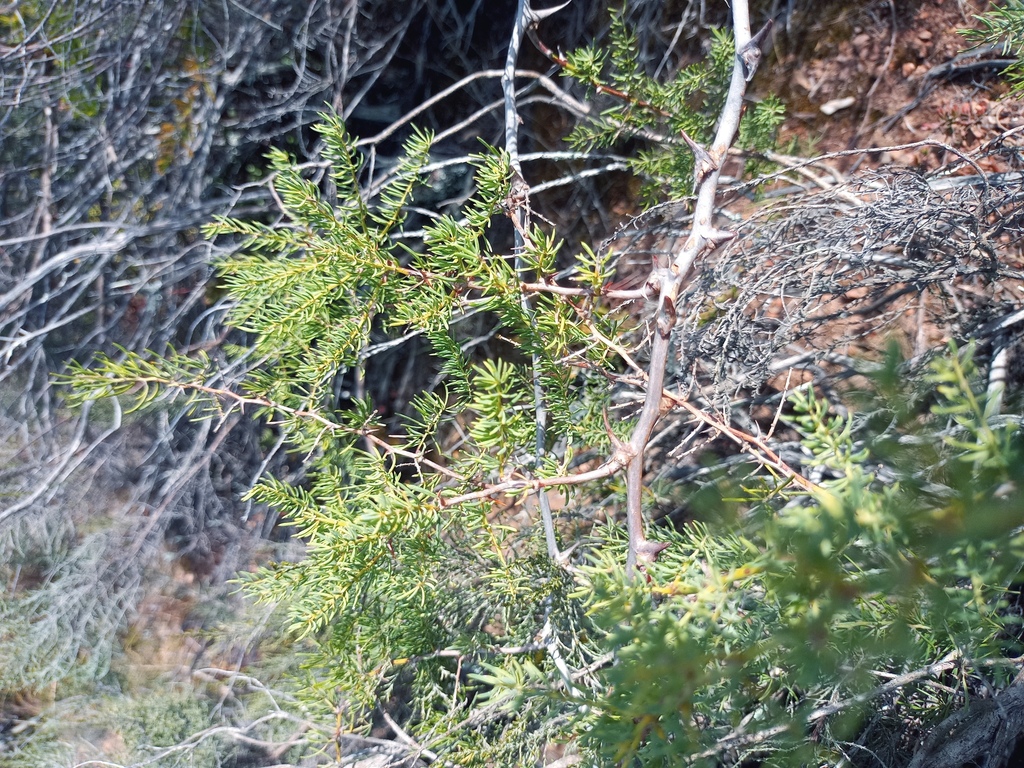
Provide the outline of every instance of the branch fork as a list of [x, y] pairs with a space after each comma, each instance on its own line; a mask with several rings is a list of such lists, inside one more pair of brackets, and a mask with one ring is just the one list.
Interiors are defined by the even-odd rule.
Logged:
[[718, 123], [717, 131], [711, 149], [705, 149], [684, 134], [683, 138], [695, 156], [695, 183], [697, 195], [691, 232], [667, 273], [660, 270], [649, 279], [648, 284], [656, 283], [660, 291], [656, 316], [657, 332], [652, 337], [646, 397], [629, 444], [635, 453], [629, 460], [627, 467], [627, 527], [629, 539], [626, 567], [628, 575], [654, 561], [666, 545], [649, 541], [646, 536], [642, 506], [644, 453], [655, 425], [665, 411], [666, 405], [663, 390], [672, 332], [676, 322], [676, 303], [682, 284], [695, 260], [735, 237], [735, 233], [717, 229], [712, 224], [721, 163], [738, 131], [747, 83], [752, 79], [762, 56], [762, 46], [771, 29], [771, 21], [751, 38], [747, 0], [734, 0], [732, 4], [733, 24], [737, 52], [729, 89]]
[[[721, 165], [737, 133], [743, 110], [743, 101], [747, 83], [751, 81], [763, 55], [763, 48], [773, 25], [770, 21], [752, 37], [750, 30], [748, 0], [732, 0], [732, 11], [736, 53], [730, 85], [711, 147], [703, 147], [684, 132], [680, 136], [694, 155], [694, 188], [696, 193], [692, 229], [683, 247], [670, 264], [655, 263], [644, 287], [644, 294], [657, 292], [656, 331], [652, 336], [645, 399], [629, 442], [622, 442], [608, 429], [615, 451], [602, 468], [602, 475], [626, 467], [627, 503], [626, 523], [629, 537], [626, 570], [631, 576], [637, 568], [653, 562], [667, 544], [647, 540], [642, 509], [644, 454], [655, 424], [675, 404], [663, 391], [671, 337], [677, 320], [676, 303], [682, 284], [695, 260], [734, 238], [736, 233], [715, 228], [712, 223]], [[564, 68], [569, 62], [542, 44], [535, 33], [538, 23], [568, 6], [570, 1], [545, 10], [532, 10], [528, 0], [520, 0], [502, 80], [506, 112], [506, 146], [514, 178], [505, 209], [516, 226], [516, 250], [522, 251], [529, 226], [529, 186], [522, 174], [518, 149], [519, 120], [514, 88], [515, 65], [523, 38], [529, 35], [540, 51]], [[545, 413], [543, 393], [534, 359], [534, 388], [537, 417], [537, 463], [543, 453]], [[557, 562], [559, 555], [550, 509], [545, 505], [546, 496], [539, 494], [549, 556]], [[529, 296], [524, 293], [524, 309], [530, 313]], [[619, 97], [631, 99], [628, 94], [615, 92]]]
[[529, 29], [535, 29], [539, 22], [557, 13], [570, 5], [573, 0], [568, 0], [559, 5], [551, 8], [538, 10], [531, 8], [528, 3], [524, 6], [523, 15], [529, 23]]

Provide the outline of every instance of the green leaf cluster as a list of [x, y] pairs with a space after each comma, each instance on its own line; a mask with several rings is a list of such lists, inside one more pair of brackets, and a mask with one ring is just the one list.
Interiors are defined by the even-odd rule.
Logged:
[[[431, 152], [431, 135], [414, 131], [386, 187], [371, 196], [366, 193], [363, 159], [339, 118], [326, 114], [321, 128], [339, 203], [329, 204], [305, 171], [278, 150], [270, 154], [273, 184], [287, 219], [274, 225], [225, 218], [207, 227], [206, 235], [236, 240], [241, 254], [219, 266], [223, 287], [233, 301], [228, 322], [250, 338], [228, 364], [250, 371], [239, 389], [221, 383], [221, 367], [202, 354], [133, 355], [125, 351], [75, 368], [68, 378], [75, 402], [116, 396], [135, 408], [156, 407], [162, 393], [183, 393], [202, 417], [245, 407], [282, 435], [304, 470], [301, 484], [267, 476], [250, 493], [251, 500], [277, 508], [308, 546], [302, 561], [277, 563], [242, 578], [256, 599], [286, 605], [290, 633], [315, 639], [317, 651], [307, 658], [313, 699], [333, 709], [341, 697], [344, 721], [361, 728], [374, 708], [400, 692], [410, 701], [409, 728], [417, 734], [452, 733], [429, 743], [467, 765], [537, 750], [548, 714], [524, 716], [497, 700], [481, 714], [473, 708], [492, 686], [472, 674], [510, 667], [509, 657], [528, 656], [546, 670], [557, 642], [567, 663], [577, 668], [591, 659], [579, 627], [588, 625], [567, 574], [547, 559], [536, 515], [524, 506], [525, 493], [465, 498], [489, 482], [567, 474], [575, 451], [608, 445], [603, 413], [609, 396], [604, 372], [615, 354], [600, 339], [618, 338], [618, 326], [595, 296], [609, 274], [608, 256], [589, 252], [576, 284], [593, 289], [571, 294], [525, 290], [523, 276], [553, 285], [560, 241], [536, 228], [518, 259], [495, 250], [489, 239], [510, 184], [507, 157], [492, 149], [475, 158], [477, 193], [460, 213], [431, 220], [415, 248], [403, 234], [411, 201]], [[372, 400], [339, 400], [337, 382], [364, 363], [374, 343], [417, 335], [428, 342], [438, 385], [415, 396], [401, 426], [385, 425]], [[503, 358], [473, 360], [463, 323], [470, 316], [483, 317], [507, 353]], [[543, 455], [537, 456], [534, 379], [550, 415]], [[562, 713], [564, 705], [530, 705], [529, 710]], [[548, 640], [536, 640], [546, 625]]]
[[1000, 45], [1003, 55], [1015, 57], [1017, 61], [1006, 68], [1005, 73], [1011, 84], [1013, 92], [1019, 95], [1024, 89], [1024, 2], [1020, 0], [1006, 0], [1006, 2], [992, 7], [984, 13], [974, 17], [982, 26], [978, 29], [966, 29], [961, 31], [973, 45]]
[[[307, 172], [281, 152], [270, 153], [273, 182], [286, 219], [273, 225], [224, 218], [206, 234], [237, 241], [241, 255], [219, 265], [223, 285], [234, 304], [228, 321], [251, 340], [229, 363], [249, 370], [240, 391], [221, 385], [217, 366], [201, 355], [102, 358], [73, 372], [75, 398], [119, 397], [150, 408], [163, 388], [184, 393], [209, 412], [250, 406], [285, 438], [304, 479], [263, 478], [249, 496], [281, 511], [307, 546], [303, 559], [267, 566], [242, 578], [251, 596], [286, 607], [289, 631], [315, 645], [306, 660], [311, 696], [349, 728], [368, 728], [375, 710], [401, 702], [402, 727], [441, 759], [463, 766], [531, 764], [546, 744], [562, 740], [597, 765], [669, 765], [756, 757], [769, 765], [817, 761], [858, 728], [864, 712], [851, 703], [827, 717], [815, 712], [828, 702], [856, 701], [885, 674], [910, 669], [955, 651], [975, 664], [1006, 652], [1013, 629], [1002, 604], [1024, 555], [1016, 489], [1022, 481], [1016, 434], [980, 389], [969, 348], [936, 359], [915, 390], [894, 356], [859, 411], [841, 415], [809, 390], [794, 394], [784, 420], [798, 437], [802, 472], [815, 483], [795, 484], [748, 464], [721, 479], [694, 507], [709, 510], [699, 520], [653, 532], [671, 545], [640, 579], [625, 576], [623, 533], [593, 522], [601, 510], [622, 506], [616, 483], [553, 487], [570, 508], [558, 521], [558, 534], [581, 547], [572, 567], [548, 559], [535, 508], [527, 503], [529, 481], [572, 474], [579, 455], [604, 455], [630, 424], [605, 419], [622, 328], [597, 297], [611, 270], [608, 255], [583, 248], [572, 286], [555, 272], [560, 240], [534, 227], [521, 254], [504, 253], [493, 244], [509, 189], [509, 158], [490, 149], [474, 159], [477, 191], [462, 210], [430, 221], [420, 242], [403, 237], [414, 193], [431, 156], [431, 135], [415, 131], [383, 190], [370, 194], [358, 145], [337, 117], [326, 114], [321, 128], [338, 202], [329, 204]], [[606, 146], [624, 131], [679, 130], [707, 142], [733, 57], [733, 41], [719, 33], [708, 60], [662, 85], [642, 72], [629, 30], [618, 20], [608, 53], [588, 48], [570, 55], [570, 74], [627, 95], [575, 139], [584, 147]], [[341, 400], [338, 382], [363, 366], [374, 345], [416, 335], [426, 340], [437, 385], [416, 395], [402, 424], [385, 423], [371, 399]], [[690, 151], [672, 143], [638, 162], [681, 194], [691, 182]], [[740, 134], [755, 144], [773, 131], [780, 111], [768, 101], [749, 112]], [[480, 358], [464, 321], [482, 317], [498, 352]], [[807, 722], [827, 724], [827, 738], [806, 739]], [[893, 706], [916, 707], [922, 700], [902, 691]], [[548, 416], [538, 451], [538, 409]]]
[[[590, 121], [580, 123], [569, 136], [570, 143], [584, 151], [613, 146], [628, 137], [660, 137], [630, 160], [632, 170], [650, 181], [646, 193], [651, 200], [685, 197], [693, 192], [693, 153], [682, 137], [683, 133], [705, 146], [712, 141], [716, 122], [726, 95], [733, 67], [735, 45], [728, 31], [715, 28], [707, 60], [681, 67], [670, 81], [662, 82], [647, 73], [637, 56], [639, 46], [634, 32], [620, 13], [614, 16], [607, 45], [583, 47], [567, 54], [564, 73], [600, 94], [610, 94], [612, 102]], [[777, 97], [769, 95], [748, 110], [741, 121], [737, 145], [745, 149], [764, 150], [774, 146], [777, 129], [785, 115], [783, 105]], [[748, 170], [753, 173], [762, 168], [751, 166]]]
[[[1024, 553], [1019, 496], [1013, 491], [1023, 480], [1014, 425], [993, 415], [975, 374], [972, 348], [952, 348], [915, 378], [893, 356], [887, 370], [903, 369], [902, 385], [892, 388], [883, 371], [859, 412], [839, 416], [808, 388], [793, 395], [787, 421], [800, 434], [805, 473], [821, 478], [813, 493], [744, 467], [739, 476], [722, 475], [712, 513], [683, 527], [658, 529], [658, 537], [670, 544], [642, 579], [628, 579], [623, 570], [625, 539], [617, 527], [599, 530], [602, 545], [576, 574], [574, 598], [586, 606], [592, 655], [607, 662], [569, 685], [557, 669], [541, 668], [528, 658], [513, 659], [479, 678], [522, 710], [530, 702], [571, 704], [572, 718], [562, 735], [598, 765], [655, 766], [737, 764], [748, 757], [779, 766], [834, 762], [842, 754], [840, 742], [855, 737], [882, 698], [892, 714], [875, 727], [903, 729], [905, 721], [924, 722], [942, 717], [950, 702], [915, 684], [876, 697], [871, 692], [897, 672], [908, 672], [955, 654], [966, 661], [949, 682], [959, 688], [988, 663], [982, 678], [998, 677], [1000, 663], [1018, 652], [1018, 622], [1006, 607], [1007, 589], [1018, 580]], [[805, 737], [812, 725], [818, 738]]]

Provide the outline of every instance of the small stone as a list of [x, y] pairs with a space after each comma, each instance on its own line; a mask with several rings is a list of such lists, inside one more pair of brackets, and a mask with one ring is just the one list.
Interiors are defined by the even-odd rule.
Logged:
[[916, 69], [916, 64], [908, 61], [903, 64], [901, 70], [904, 77], [909, 78], [913, 74]]
[[852, 43], [855, 48], [859, 50], [865, 50], [869, 45], [872, 37], [866, 33], [863, 33], [856, 36], [852, 39]]
[[846, 97], [831, 100], [820, 106], [820, 111], [825, 115], [830, 116], [843, 109], [848, 108], [856, 103], [855, 97]]
[[925, 29], [918, 32], [918, 39], [924, 41], [928, 41], [932, 39], [933, 35], [931, 31]]

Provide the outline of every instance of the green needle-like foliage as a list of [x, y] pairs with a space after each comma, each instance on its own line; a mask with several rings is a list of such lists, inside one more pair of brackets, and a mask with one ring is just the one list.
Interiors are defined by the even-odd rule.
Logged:
[[[803, 483], [794, 483], [748, 463], [692, 497], [693, 521], [652, 527], [651, 535], [672, 545], [637, 578], [625, 574], [620, 479], [610, 475], [576, 486], [577, 456], [608, 458], [631, 424], [609, 418], [609, 381], [619, 369], [623, 329], [599, 295], [611, 272], [610, 255], [584, 247], [571, 281], [555, 276], [559, 239], [533, 228], [521, 254], [503, 253], [492, 245], [509, 191], [509, 159], [496, 150], [476, 157], [476, 192], [460, 213], [434, 219], [414, 245], [398, 239], [431, 149], [431, 136], [414, 132], [388, 184], [373, 197], [365, 192], [360, 153], [339, 119], [327, 114], [321, 127], [338, 202], [329, 204], [312, 181], [284, 153], [270, 153], [275, 188], [287, 218], [274, 226], [226, 219], [208, 227], [207, 235], [237, 239], [243, 254], [220, 265], [222, 285], [234, 302], [228, 321], [251, 340], [230, 363], [250, 370], [240, 387], [228, 388], [213, 361], [198, 355], [102, 358], [70, 375], [76, 398], [119, 397], [154, 408], [161, 392], [183, 392], [204, 416], [247, 407], [277, 429], [304, 470], [301, 484], [264, 477], [249, 496], [281, 511], [308, 547], [301, 561], [272, 564], [242, 578], [251, 596], [286, 606], [290, 632], [315, 642], [317, 651], [306, 659], [312, 697], [332, 709], [341, 698], [347, 725], [367, 728], [376, 709], [394, 712], [417, 742], [444, 761], [463, 766], [536, 764], [544, 744], [561, 741], [585, 755], [585, 765], [656, 766], [735, 764], [752, 755], [771, 766], [832, 760], [834, 746], [859, 728], [880, 676], [914, 669], [956, 651], [964, 660], [963, 675], [1000, 659], [1014, 635], [1002, 603], [1024, 557], [1017, 489], [1024, 483], [1016, 434], [999, 420], [978, 384], [969, 353], [954, 349], [933, 363], [922, 388], [914, 391], [894, 358], [859, 416], [838, 416], [808, 389], [793, 396], [785, 420], [801, 442]], [[672, 83], [658, 84], [641, 71], [631, 34], [618, 22], [608, 54], [589, 48], [569, 56], [570, 73], [591, 84], [607, 81], [623, 95], [598, 123], [575, 135], [583, 147], [610, 143], [621, 129], [683, 131], [706, 142], [734, 53], [728, 36], [717, 35], [708, 64], [684, 69]], [[363, 365], [372, 341], [409, 335], [425, 338], [436, 386], [416, 393], [400, 430], [368, 399], [340, 400], [338, 380]], [[567, 505], [555, 533], [578, 549], [560, 561], [548, 556], [532, 494], [538, 482]], [[639, 162], [676, 192], [691, 191], [690, 154], [671, 144]], [[898, 688], [888, 702], [921, 722], [934, 720], [941, 703]], [[768, 101], [748, 114], [742, 134], [755, 146], [773, 131], [779, 111]], [[479, 315], [494, 329], [495, 354], [475, 357], [461, 321]], [[537, 451], [538, 394], [548, 417]]]
[[[510, 256], [494, 251], [487, 236], [508, 193], [509, 164], [502, 154], [492, 150], [475, 159], [477, 192], [459, 217], [444, 216], [427, 225], [421, 247], [412, 248], [396, 239], [430, 151], [431, 136], [414, 132], [387, 186], [371, 200], [363, 197], [360, 156], [340, 120], [328, 115], [321, 126], [339, 204], [331, 206], [299, 168], [280, 151], [269, 155], [276, 191], [288, 219], [276, 226], [224, 218], [206, 229], [209, 236], [238, 238], [242, 254], [220, 265], [223, 287], [234, 301], [227, 322], [250, 335], [250, 345], [239, 353], [251, 370], [239, 390], [223, 386], [210, 359], [180, 355], [101, 358], [71, 374], [78, 400], [115, 396], [131, 399], [135, 407], [153, 407], [161, 392], [184, 392], [201, 414], [243, 407], [271, 421], [305, 463], [305, 482], [298, 487], [268, 476], [251, 491], [250, 498], [280, 510], [308, 546], [302, 561], [274, 564], [242, 578], [255, 598], [287, 605], [292, 634], [316, 637], [321, 652], [309, 659], [314, 694], [328, 703], [342, 690], [353, 727], [399, 687], [413, 707], [409, 727], [418, 732], [456, 732], [433, 747], [451, 750], [463, 764], [479, 763], [485, 755], [518, 754], [543, 738], [534, 716], [521, 721], [502, 704], [474, 730], [466, 725], [482, 684], [461, 679], [487, 665], [506, 665], [510, 647], [545, 654], [551, 642], [563, 643], [566, 662], [577, 668], [592, 658], [577, 628], [588, 625], [567, 574], [542, 556], [545, 546], [532, 522], [506, 525], [500, 504], [521, 505], [522, 493], [455, 500], [482, 487], [533, 471], [550, 477], [568, 473], [569, 447], [607, 444], [603, 415], [608, 389], [595, 367], [607, 365], [611, 350], [596, 347], [588, 328], [608, 338], [617, 336], [614, 322], [604, 320], [592, 297], [541, 295], [525, 306], [523, 284]], [[440, 382], [437, 389], [416, 394], [401, 434], [387, 435], [375, 404], [366, 400], [338, 402], [334, 394], [337, 379], [361, 364], [373, 335], [421, 335], [428, 341]], [[466, 355], [458, 321], [472, 312], [492, 318], [512, 355], [507, 359], [473, 361]], [[530, 357], [534, 358], [552, 414], [547, 441], [560, 450], [537, 462]], [[520, 260], [540, 277], [552, 277], [560, 241], [536, 229]], [[594, 255], [580, 279], [598, 290], [608, 274], [607, 257]], [[454, 450], [443, 450], [457, 429], [465, 435]], [[537, 635], [546, 624], [553, 640], [538, 644]]]
[[[882, 435], [859, 433], [854, 418], [830, 416], [828, 404], [807, 390], [794, 395], [792, 420], [810, 457], [805, 468], [826, 475], [816, 493], [746, 479], [740, 494], [725, 478], [716, 520], [662, 533], [672, 544], [648, 571], [650, 581], [623, 585], [620, 551], [602, 548], [583, 572], [579, 595], [603, 636], [601, 646], [614, 652], [615, 664], [603, 670], [580, 715], [583, 737], [602, 757], [601, 764], [671, 766], [688, 757], [708, 766], [756, 755], [777, 766], [834, 760], [827, 739], [815, 746], [805, 740], [805, 727], [826, 723], [822, 708], [830, 702], [852, 700], [879, 685], [876, 670], [919, 668], [954, 651], [978, 664], [1018, 650], [1006, 640], [1019, 630], [1004, 608], [1005, 588], [1017, 578], [1024, 555], [1019, 496], [1011, 490], [1023, 480], [1013, 427], [993, 427], [972, 371], [970, 351], [955, 350], [932, 364], [925, 383], [938, 387], [939, 402]], [[849, 704], [827, 721], [839, 738], [855, 733], [866, 712]], [[912, 392], [907, 389], [875, 402], [873, 410], [893, 413]], [[900, 704], [907, 716], [926, 717], [912, 690]]]
[[[578, 124], [569, 137], [570, 144], [587, 151], [612, 146], [624, 138], [638, 136], [659, 138], [630, 161], [632, 170], [650, 181], [646, 193], [653, 202], [666, 196], [677, 198], [692, 194], [694, 166], [692, 149], [680, 137], [684, 133], [699, 144], [709, 145], [726, 94], [733, 66], [734, 43], [728, 31], [715, 29], [707, 60], [681, 68], [670, 81], [661, 82], [647, 74], [637, 56], [638, 46], [635, 33], [625, 24], [622, 14], [614, 16], [607, 46], [582, 48], [566, 55], [565, 74], [603, 94], [611, 94], [612, 102], [596, 119]], [[755, 103], [742, 119], [736, 145], [742, 149], [763, 150], [774, 146], [776, 132], [784, 116], [782, 102], [771, 94]], [[752, 173], [762, 169], [753, 165], [747, 170]]]
[[1024, 89], [1024, 2], [1020, 0], [1006, 0], [982, 14], [975, 17], [982, 26], [978, 29], [963, 30], [963, 34], [975, 45], [1000, 45], [1003, 55], [1014, 56], [1017, 60], [1004, 71], [1012, 85], [1014, 93], [1019, 95]]

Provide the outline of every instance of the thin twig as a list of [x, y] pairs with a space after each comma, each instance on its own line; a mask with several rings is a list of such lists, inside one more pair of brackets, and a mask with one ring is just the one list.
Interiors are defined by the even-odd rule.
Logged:
[[[513, 177], [506, 210], [515, 227], [515, 265], [517, 274], [523, 275], [522, 255], [529, 243], [531, 225], [530, 188], [522, 172], [518, 146], [519, 116], [516, 102], [515, 81], [515, 68], [522, 42], [529, 28], [535, 23], [536, 17], [530, 8], [528, 0], [520, 0], [508, 50], [502, 84], [505, 106], [505, 141]], [[546, 431], [547, 413], [538, 353], [531, 354], [532, 382], [534, 402], [535, 436], [534, 456], [535, 470], [541, 467], [546, 446]], [[559, 550], [550, 502], [545, 492], [538, 487], [537, 493], [548, 556], [555, 561], [559, 561]], [[536, 332], [536, 324], [529, 293], [524, 291], [520, 298], [520, 304], [532, 327]]]
[[[836, 713], [871, 700], [922, 679], [939, 675], [956, 668], [963, 663], [958, 651], [953, 651], [937, 662], [896, 677], [873, 689], [841, 701], [817, 708], [807, 715], [804, 721], [807, 725], [812, 725]], [[763, 742], [792, 730], [797, 724], [789, 723], [748, 734], [738, 730], [718, 740], [715, 745], [702, 752], [689, 756], [688, 762], [693, 762], [713, 756], [726, 750]]]
[[298, 418], [311, 420], [321, 425], [329, 432], [337, 432], [365, 438], [371, 443], [385, 453], [409, 459], [416, 464], [425, 466], [455, 481], [467, 482], [463, 476], [421, 455], [395, 446], [366, 428], [356, 428], [337, 423], [314, 411], [287, 406], [264, 397], [242, 395], [229, 389], [208, 386], [194, 382], [183, 382], [168, 378], [151, 377], [136, 377], [132, 380], [142, 386], [154, 384], [172, 389], [197, 392], [225, 399], [240, 407], [251, 406], [272, 410]]
[[[439, 756], [431, 750], [421, 745], [412, 737], [381, 707], [378, 712], [392, 730], [398, 740], [412, 749], [417, 757], [421, 756], [433, 763], [439, 761]], [[444, 761], [443, 763], [446, 767], [458, 768], [457, 764], [450, 761]]]

